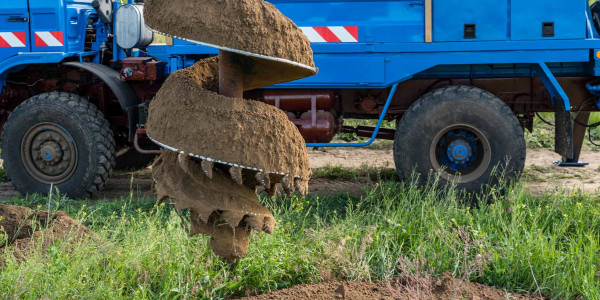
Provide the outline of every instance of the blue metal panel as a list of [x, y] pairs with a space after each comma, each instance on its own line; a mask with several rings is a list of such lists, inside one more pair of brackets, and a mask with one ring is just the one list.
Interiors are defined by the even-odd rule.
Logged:
[[[365, 59], [359, 60], [362, 64], [349, 69], [343, 69], [345, 60], [341, 59], [335, 60], [325, 59], [321, 60], [321, 56], [327, 56], [323, 54], [316, 54], [315, 59], [321, 72], [309, 80], [303, 80], [277, 85], [278, 88], [382, 88], [411, 78], [416, 74], [436, 66], [447, 65], [513, 64], [536, 64], [542, 62], [572, 63], [589, 61], [589, 49], [543, 50], [544, 49], [521, 51], [494, 50], [480, 51], [452, 51], [444, 52], [438, 48], [436, 52], [411, 50], [404, 53], [401, 48], [397, 48], [396, 53], [388, 52], [367, 53], [360, 55], [354, 53], [351, 57], [377, 58], [373, 60]], [[385, 78], [381, 84], [363, 77], [363, 72], [371, 67], [371, 61], [385, 61], [384, 73]], [[364, 82], [357, 82], [356, 78], [363, 78]], [[334, 72], [341, 69], [345, 72]]]
[[[3, 37], [3, 41], [0, 45], [0, 62], [21, 52], [27, 52], [30, 50], [29, 35], [28, 31], [29, 27], [28, 18], [28, 9], [27, 0], [18, 0], [4, 1], [0, 1], [0, 32], [3, 35], [7, 34], [11, 36], [5, 36], [6, 39], [13, 39], [7, 42]], [[22, 43], [24, 38], [24, 43]]]
[[[342, 56], [338, 55], [319, 55], [315, 57], [315, 62], [317, 66], [327, 66], [319, 70], [319, 76], [315, 76], [297, 81], [298, 84], [317, 84], [322, 85], [351, 84], [357, 86], [361, 86], [380, 85], [385, 83], [385, 57], [378, 55], [369, 56], [347, 55]], [[352, 74], [352, 77], [343, 76], [342, 74]]]
[[362, 1], [350, 0], [342, 1], [312, 0], [269, 0], [284, 14], [292, 19], [299, 26], [359, 26], [359, 42], [364, 43], [403, 42], [424, 42], [424, 0], [386, 0]]
[[[508, 37], [508, 0], [435, 0], [433, 2], [433, 38], [434, 42], [463, 41], [483, 41], [506, 40]], [[471, 39], [465, 39], [465, 25], [475, 25], [475, 38]]]
[[[65, 8], [63, 0], [29, 0], [30, 20], [30, 26], [32, 41], [31, 52], [67, 52], [65, 42], [64, 33], [66, 32], [65, 21]], [[49, 32], [60, 32], [62, 35], [62, 42], [60, 37], [56, 37]]]
[[65, 36], [67, 43], [67, 52], [80, 51], [84, 51], [86, 28], [88, 24], [88, 20], [92, 14], [96, 14], [95, 10], [92, 8], [91, 4], [93, 0], [65, 0], [66, 7], [66, 11], [65, 11], [67, 23]]
[[[586, 20], [586, 12], [589, 6], [587, 1], [567, 0], [511, 0], [511, 39], [516, 40], [564, 39], [585, 39], [587, 27]], [[555, 37], [542, 37], [542, 22], [554, 22], [555, 30]]]

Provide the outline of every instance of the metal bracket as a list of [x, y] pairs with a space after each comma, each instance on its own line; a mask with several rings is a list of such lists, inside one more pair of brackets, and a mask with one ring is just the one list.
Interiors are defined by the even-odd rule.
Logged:
[[573, 146], [573, 126], [570, 113], [571, 109], [570, 101], [566, 93], [560, 85], [558, 81], [551, 71], [545, 63], [539, 63], [537, 66], [537, 74], [550, 94], [552, 99], [552, 103], [555, 109], [555, 152], [561, 155], [564, 161], [567, 161], [573, 158], [574, 151]]
[[546, 64], [547, 63], [538, 63], [536, 66], [537, 74], [540, 78], [542, 82], [550, 94], [552, 98], [552, 103], [555, 107], [554, 99], [560, 99], [563, 101], [564, 107], [566, 111], [570, 111], [571, 108], [570, 101], [567, 95], [560, 85], [556, 78]]
[[555, 161], [554, 164], [555, 165], [559, 167], [584, 167], [589, 165], [589, 163], [585, 162], [569, 162]]
[[398, 82], [392, 86], [392, 87], [380, 116], [377, 124], [369, 141], [362, 143], [307, 143], [306, 146], [309, 147], [313, 147], [317, 148], [322, 147], [363, 147], [371, 145], [376, 139], [389, 108], [398, 86]]

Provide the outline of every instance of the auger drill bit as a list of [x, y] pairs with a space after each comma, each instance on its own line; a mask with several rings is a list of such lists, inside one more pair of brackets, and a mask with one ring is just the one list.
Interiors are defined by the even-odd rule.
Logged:
[[150, 105], [147, 133], [151, 139], [168, 150], [162, 154], [153, 166], [153, 177], [159, 198], [172, 198], [178, 210], [190, 210], [192, 218], [190, 234], [204, 233], [212, 236], [211, 245], [215, 253], [231, 261], [246, 255], [251, 230], [272, 232], [275, 220], [268, 210], [260, 205], [254, 191], [259, 188], [274, 196], [280, 184], [288, 195], [296, 191], [306, 194], [311, 171], [303, 138], [284, 112], [261, 102], [243, 100], [243, 91], [307, 77], [316, 74], [309, 41], [295, 24], [283, 15], [272, 5], [262, 0], [148, 0], [144, 9], [147, 25], [161, 34], [218, 48], [219, 57], [202, 60], [193, 66], [174, 73], [165, 82]]

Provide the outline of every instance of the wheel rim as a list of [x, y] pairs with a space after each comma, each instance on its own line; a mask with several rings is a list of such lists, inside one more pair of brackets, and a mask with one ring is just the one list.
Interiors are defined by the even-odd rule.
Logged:
[[66, 181], [71, 177], [77, 164], [77, 150], [76, 145], [70, 135], [63, 127], [53, 123], [39, 123], [28, 130], [22, 139], [21, 154], [22, 160], [25, 167], [29, 174], [42, 183], [51, 184], [58, 184]]
[[440, 131], [433, 140], [430, 149], [430, 160], [433, 168], [436, 172], [440, 171], [441, 177], [448, 181], [455, 181], [462, 184], [474, 181], [481, 177], [488, 169], [491, 159], [491, 149], [490, 144], [486, 136], [477, 129], [469, 125], [463, 124], [450, 126]]

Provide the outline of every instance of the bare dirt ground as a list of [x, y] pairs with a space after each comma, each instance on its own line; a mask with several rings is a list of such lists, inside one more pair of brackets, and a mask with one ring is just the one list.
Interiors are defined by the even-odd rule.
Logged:
[[[600, 151], [582, 151], [581, 160], [591, 164], [581, 168], [569, 168], [557, 167], [553, 163], [560, 159], [560, 155], [546, 149], [528, 149], [524, 175], [524, 180], [528, 189], [535, 194], [539, 194], [556, 189], [576, 190], [580, 189], [586, 192], [597, 192], [600, 188]], [[394, 169], [394, 164], [392, 150], [350, 149], [334, 149], [330, 150], [309, 150], [309, 158], [312, 169], [329, 165], [339, 165], [358, 168], [363, 167], [389, 168]], [[345, 188], [351, 195], [361, 190], [360, 184], [355, 182], [333, 182], [321, 179], [313, 179], [310, 188], [312, 192], [331, 192], [337, 187]]]
[[[526, 183], [527, 188], [535, 194], [539, 194], [556, 189], [580, 189], [587, 192], [596, 192], [600, 190], [600, 151], [583, 151], [582, 160], [591, 163], [585, 168], [563, 168], [557, 167], [552, 163], [560, 157], [550, 150], [540, 149], [529, 149], [526, 162], [526, 168], [523, 179]], [[368, 167], [394, 169], [392, 150], [354, 149], [329, 149], [327, 150], [309, 150], [309, 160], [312, 168], [317, 168], [329, 165], [338, 165], [355, 168]], [[109, 181], [102, 192], [94, 196], [94, 199], [117, 199], [131, 196], [135, 198], [143, 197], [148, 198], [154, 197], [152, 186], [151, 171], [147, 169], [139, 172], [121, 172], [116, 174]], [[345, 194], [356, 196], [363, 195], [364, 189], [375, 182], [368, 179], [346, 180], [333, 180], [321, 178], [311, 179], [309, 188], [311, 193], [324, 195]], [[0, 201], [16, 197], [20, 194], [14, 190], [10, 182], [0, 182]]]
[[58, 241], [70, 239], [79, 240], [87, 236], [97, 238], [99, 238], [86, 227], [63, 212], [50, 213], [43, 211], [35, 211], [28, 208], [16, 206], [0, 204], [0, 227], [9, 239], [6, 243], [0, 243], [0, 254], [5, 252], [8, 248], [18, 258], [24, 258], [30, 252], [37, 242], [41, 242], [44, 249], [51, 247]]
[[300, 285], [266, 294], [242, 299], [250, 300], [285, 299], [310, 299], [314, 300], [329, 299], [404, 299], [488, 299], [492, 300], [517, 299], [539, 299], [532, 296], [514, 294], [475, 283], [468, 282], [453, 278], [450, 274], [444, 274], [439, 278], [421, 278], [409, 277], [399, 278], [393, 281], [383, 282], [379, 281], [373, 282], [341, 282], [335, 281], [309, 285]]

